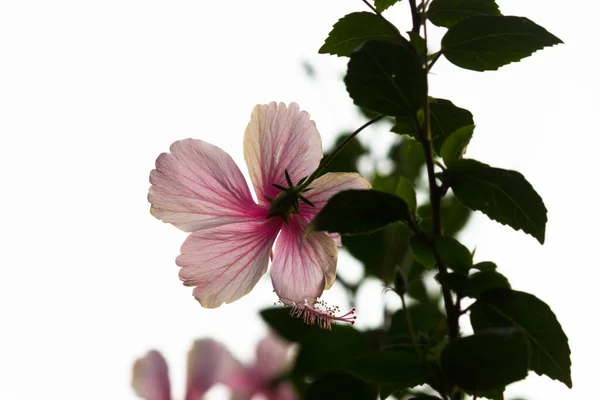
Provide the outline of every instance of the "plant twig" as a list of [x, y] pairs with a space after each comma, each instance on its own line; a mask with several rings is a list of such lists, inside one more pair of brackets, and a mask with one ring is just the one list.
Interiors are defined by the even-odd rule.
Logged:
[[411, 8], [412, 22], [413, 26], [411, 31], [417, 34], [419, 33], [421, 24], [421, 16], [417, 8], [416, 1], [417, 0], [409, 0], [410, 10]]

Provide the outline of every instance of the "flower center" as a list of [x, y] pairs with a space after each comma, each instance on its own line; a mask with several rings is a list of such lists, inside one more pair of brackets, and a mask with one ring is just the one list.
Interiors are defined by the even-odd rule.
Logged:
[[302, 319], [307, 325], [317, 325], [321, 328], [331, 330], [331, 328], [337, 321], [349, 323], [353, 325], [356, 319], [355, 312], [355, 307], [345, 314], [340, 316], [336, 315], [340, 312], [339, 306], [328, 306], [323, 300], [317, 300], [314, 305], [306, 304], [293, 306], [290, 312], [291, 316]]
[[299, 201], [302, 201], [313, 207], [315, 206], [301, 194], [308, 191], [312, 188], [303, 188], [302, 184], [307, 178], [301, 178], [297, 185], [294, 185], [289, 175], [287, 170], [285, 170], [285, 176], [287, 183], [290, 186], [286, 187], [276, 184], [272, 185], [282, 191], [274, 198], [266, 196], [266, 198], [271, 205], [267, 218], [278, 217], [282, 218], [285, 223], [289, 223], [289, 216], [292, 214], [300, 214]]

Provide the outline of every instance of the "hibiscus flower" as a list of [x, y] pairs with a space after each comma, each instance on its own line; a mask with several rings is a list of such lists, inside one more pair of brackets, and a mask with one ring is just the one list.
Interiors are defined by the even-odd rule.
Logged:
[[333, 195], [343, 190], [371, 188], [369, 182], [356, 173], [328, 173], [312, 180], [323, 156], [320, 134], [310, 116], [293, 102], [289, 106], [273, 103], [266, 105], [256, 105], [244, 135], [244, 155], [256, 197], [255, 201], [239, 168], [225, 151], [202, 140], [186, 139], [172, 143], [169, 153], [160, 154], [150, 175], [149, 199], [152, 215], [187, 232], [192, 232], [181, 247], [181, 253], [176, 260], [184, 286], [194, 286], [193, 294], [203, 307], [212, 308], [235, 301], [249, 292], [266, 272], [270, 256], [272, 261], [270, 274], [274, 290], [283, 304], [293, 307], [296, 314], [307, 321], [327, 324], [332, 310], [319, 306], [318, 297], [335, 282], [339, 236], [317, 231], [305, 236], [305, 227]]
[[[255, 361], [253, 365], [248, 367], [243, 365], [233, 357], [223, 344], [211, 339], [203, 339], [195, 341], [188, 355], [188, 367], [185, 400], [201, 400], [206, 393], [216, 384], [224, 384], [230, 388], [232, 400], [250, 400], [254, 396], [259, 394], [265, 396], [269, 400], [296, 400], [296, 394], [291, 384], [280, 379], [288, 370], [292, 361], [289, 356], [289, 345], [274, 335], [270, 335], [261, 340], [257, 348]], [[132, 386], [137, 395], [146, 400], [172, 400], [167, 364], [160, 352], [153, 350], [134, 362], [133, 371]]]

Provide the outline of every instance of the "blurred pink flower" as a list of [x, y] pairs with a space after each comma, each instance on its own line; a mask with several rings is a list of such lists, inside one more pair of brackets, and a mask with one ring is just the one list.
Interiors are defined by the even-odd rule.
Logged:
[[[200, 400], [207, 391], [214, 385], [218, 383], [223, 383], [232, 376], [243, 371], [243, 367], [229, 352], [223, 345], [211, 339], [196, 340], [188, 355], [187, 386], [185, 400]], [[170, 380], [168, 374], [168, 367], [163, 357], [158, 351], [152, 350], [134, 363], [133, 370], [132, 386], [137, 395], [146, 400], [171, 400]]]
[[[194, 286], [193, 296], [205, 307], [213, 308], [236, 300], [248, 293], [266, 271], [270, 255], [273, 260], [270, 274], [275, 291], [282, 303], [293, 307], [297, 315], [310, 322], [335, 319], [328, 308], [319, 307], [318, 297], [334, 283], [336, 272], [338, 236], [320, 232], [313, 232], [303, 238], [305, 227], [333, 195], [342, 190], [371, 188], [369, 182], [356, 173], [328, 173], [314, 180], [303, 195], [310, 203], [299, 202], [297, 213], [272, 213], [271, 203], [291, 181], [295, 185], [316, 170], [322, 157], [321, 139], [314, 123], [306, 112], [300, 110], [297, 104], [270, 103], [255, 106], [244, 136], [244, 155], [257, 198], [256, 203], [241, 172], [230, 156], [220, 148], [200, 140], [186, 139], [172, 143], [169, 153], [162, 153], [156, 161], [156, 168], [150, 174], [149, 200], [152, 215], [187, 232], [192, 232], [181, 247], [181, 254], [175, 262], [181, 267], [180, 276], [186, 286]], [[271, 251], [276, 239], [275, 250]]]
[[[206, 392], [210, 390], [212, 386], [219, 383], [224, 384], [230, 388], [233, 400], [250, 400], [255, 395], [263, 395], [269, 400], [296, 400], [296, 395], [291, 384], [279, 380], [288, 370], [290, 365], [289, 350], [289, 345], [277, 337], [271, 335], [264, 338], [258, 345], [254, 364], [249, 367], [244, 366], [235, 359], [223, 345], [211, 339], [196, 340], [188, 355], [187, 388], [184, 400], [201, 400]], [[137, 395], [146, 400], [171, 400], [170, 384], [167, 364], [160, 353], [154, 350], [148, 353], [134, 363], [133, 372], [132, 386]]]

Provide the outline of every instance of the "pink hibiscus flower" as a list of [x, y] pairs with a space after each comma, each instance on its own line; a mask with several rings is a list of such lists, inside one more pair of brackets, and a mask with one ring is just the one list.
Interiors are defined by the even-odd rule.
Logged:
[[[289, 345], [277, 337], [270, 335], [261, 340], [257, 348], [256, 359], [253, 365], [249, 367], [244, 366], [232, 356], [230, 352], [221, 344], [211, 339], [202, 339], [195, 342], [188, 355], [187, 387], [185, 396], [185, 400], [201, 400], [205, 394], [216, 384], [223, 383], [232, 390], [232, 400], [250, 400], [255, 395], [261, 394], [269, 400], [296, 400], [296, 395], [292, 385], [287, 382], [279, 380], [288, 370], [291, 365], [289, 355]], [[171, 391], [167, 365], [163, 357], [158, 351], [152, 350], [134, 363], [133, 372], [132, 386], [137, 395], [146, 400], [171, 400]]]
[[150, 174], [149, 200], [152, 215], [187, 232], [192, 232], [181, 247], [181, 254], [175, 262], [181, 267], [180, 276], [185, 286], [194, 286], [193, 294], [202, 306], [212, 308], [235, 301], [249, 292], [267, 270], [270, 256], [272, 257], [271, 276], [273, 287], [281, 302], [294, 308], [294, 313], [310, 323], [316, 322], [327, 327], [333, 317], [332, 310], [321, 306], [318, 300], [324, 289], [330, 288], [335, 280], [339, 236], [316, 231], [304, 236], [305, 227], [333, 195], [340, 191], [351, 189], [370, 189], [369, 182], [356, 173], [327, 173], [306, 185], [305, 179], [316, 170], [322, 157], [321, 137], [308, 113], [300, 110], [297, 104], [271, 104], [255, 106], [244, 136], [244, 155], [257, 199], [256, 203], [241, 172], [230, 156], [220, 148], [200, 140], [186, 139], [172, 143], [169, 153], [162, 153], [156, 161], [156, 168]]

